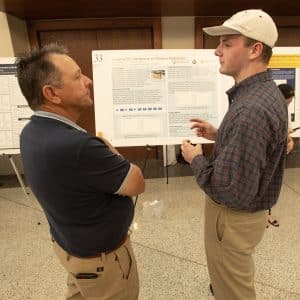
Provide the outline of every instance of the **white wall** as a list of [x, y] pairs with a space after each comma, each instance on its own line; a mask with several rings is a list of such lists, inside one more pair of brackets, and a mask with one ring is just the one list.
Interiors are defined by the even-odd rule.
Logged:
[[162, 48], [167, 49], [194, 49], [194, 43], [195, 45], [194, 38], [194, 17], [162, 17]]
[[4, 13], [0, 11], [0, 56], [3, 57], [3, 56], [6, 57], [12, 56], [14, 55], [11, 37], [10, 31], [8, 25], [7, 15]]
[[7, 19], [13, 48], [13, 52], [15, 56], [26, 51], [29, 51], [30, 49], [28, 37], [27, 27], [25, 21], [16, 17], [9, 15], [7, 15]]

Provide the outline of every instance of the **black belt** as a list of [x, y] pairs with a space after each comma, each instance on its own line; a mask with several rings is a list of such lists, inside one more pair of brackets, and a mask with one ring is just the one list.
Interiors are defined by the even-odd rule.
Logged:
[[[71, 256], [82, 259], [88, 259], [101, 257], [104, 254], [109, 254], [115, 251], [125, 244], [129, 236], [127, 233], [126, 236], [121, 241], [116, 248], [115, 248], [111, 250], [106, 251], [97, 253], [95, 255], [87, 256], [79, 256], [79, 255], [68, 252], [67, 253]], [[55, 242], [55, 241], [52, 236], [52, 241]]]

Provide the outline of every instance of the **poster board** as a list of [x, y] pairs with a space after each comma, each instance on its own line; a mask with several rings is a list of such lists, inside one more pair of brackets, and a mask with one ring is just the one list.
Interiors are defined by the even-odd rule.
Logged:
[[[295, 128], [300, 127], [300, 47], [275, 47], [273, 50], [273, 55], [269, 65], [269, 67], [272, 71], [272, 76], [274, 80], [277, 84], [283, 83], [287, 83], [293, 87], [295, 91], [295, 96], [293, 100], [288, 107], [288, 112], [289, 128]], [[291, 136], [300, 138], [300, 130], [296, 130]]]
[[204, 49], [172, 50], [163, 49], [157, 50], [132, 50], [92, 51], [96, 133], [102, 134], [115, 146], [133, 146], [179, 144], [187, 138], [196, 143], [206, 139], [196, 137], [194, 132], [190, 128], [190, 119], [195, 117], [205, 119], [218, 126], [227, 110], [228, 102], [225, 92], [234, 83], [230, 77], [221, 75], [219, 71], [219, 62], [213, 50]]
[[32, 114], [32, 111], [29, 107], [26, 100], [22, 94], [17, 81], [16, 72], [15, 58], [10, 58], [6, 57], [4, 58], [0, 58], [0, 153], [5, 154], [15, 154], [19, 153], [19, 135]]
[[[227, 110], [228, 104], [226, 92], [234, 83], [231, 77], [219, 74], [219, 62], [212, 49], [190, 49], [184, 50], [164, 49], [152, 50], [97, 50], [92, 53], [94, 88], [96, 132], [105, 136], [116, 146], [131, 146], [179, 144], [187, 138], [194, 142], [209, 142], [202, 138], [196, 138], [194, 132], [189, 129], [191, 117], [197, 117], [205, 119], [218, 127]], [[269, 67], [272, 71], [273, 78], [277, 84], [287, 82], [295, 88], [295, 98], [289, 106], [289, 127], [295, 128], [300, 126], [300, 47], [275, 47]], [[300, 129], [293, 134], [294, 137], [300, 137]]]

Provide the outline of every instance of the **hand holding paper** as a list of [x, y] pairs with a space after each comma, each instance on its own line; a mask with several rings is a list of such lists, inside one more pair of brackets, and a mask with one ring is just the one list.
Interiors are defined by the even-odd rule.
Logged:
[[194, 158], [195, 157], [200, 154], [201, 155], [203, 155], [202, 147], [201, 144], [192, 145], [189, 140], [183, 140], [181, 147], [182, 154], [185, 160], [186, 161], [190, 164]]

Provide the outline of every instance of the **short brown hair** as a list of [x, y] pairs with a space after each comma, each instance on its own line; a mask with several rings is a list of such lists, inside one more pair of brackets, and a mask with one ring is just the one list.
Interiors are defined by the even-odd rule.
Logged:
[[283, 95], [285, 99], [287, 99], [295, 96], [295, 92], [293, 88], [293, 87], [288, 84], [279, 84], [278, 87]]
[[[262, 60], [267, 64], [268, 64], [272, 56], [273, 52], [271, 47], [261, 42], [263, 46], [262, 55]], [[249, 47], [258, 42], [260, 41], [258, 41], [244, 36], [245, 44], [246, 47]]]
[[20, 88], [30, 107], [34, 110], [42, 104], [43, 104], [45, 100], [42, 91], [43, 86], [47, 84], [52, 84], [57, 86], [61, 86], [61, 76], [60, 72], [53, 63], [49, 59], [49, 54], [60, 54], [64, 55], [68, 53], [67, 49], [62, 46], [55, 44], [50, 44], [45, 46], [40, 49], [36, 49], [31, 52], [23, 54], [16, 58], [17, 71], [17, 75]]

